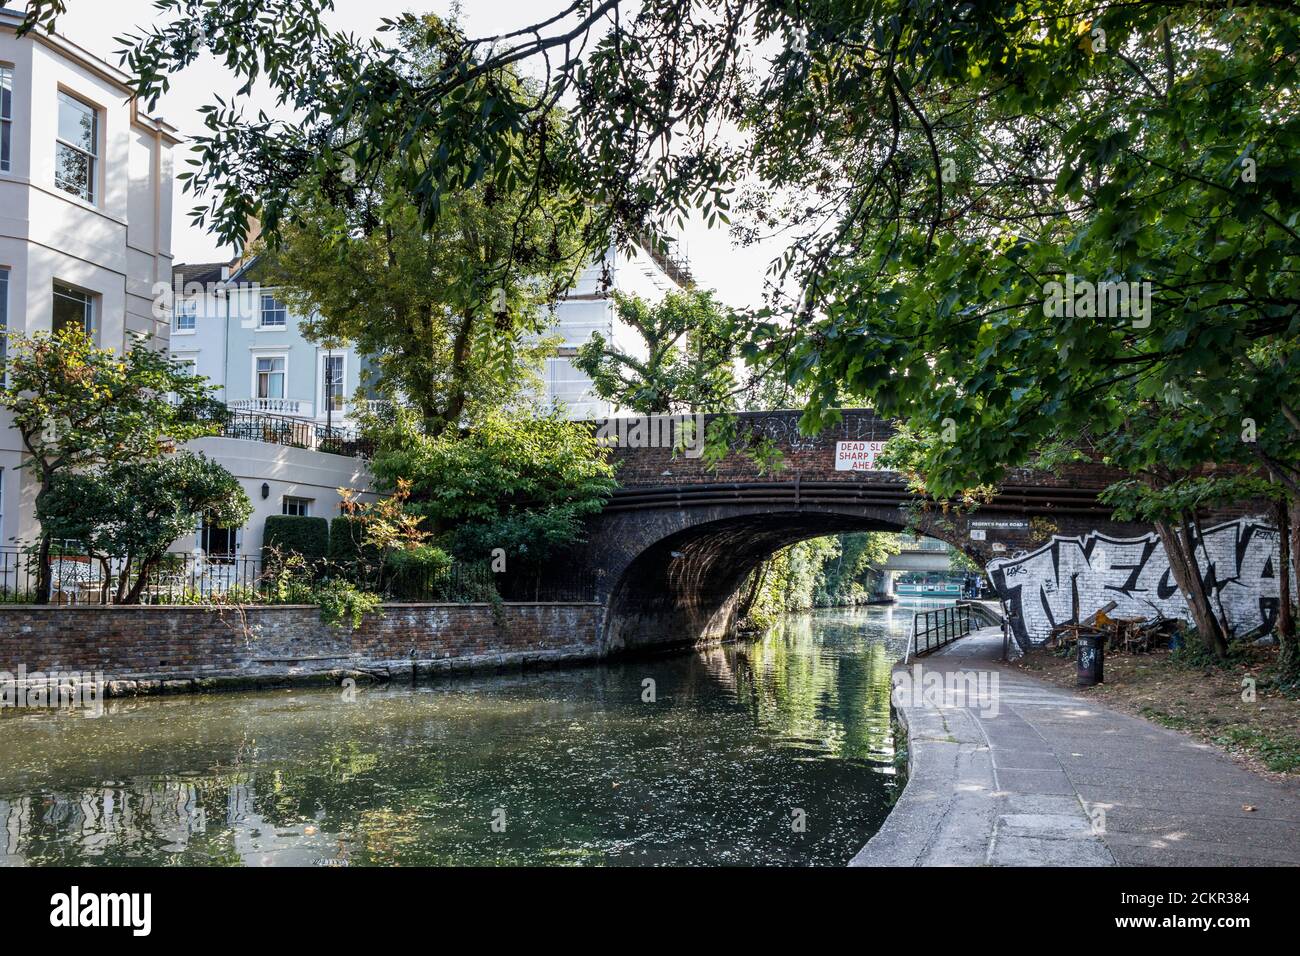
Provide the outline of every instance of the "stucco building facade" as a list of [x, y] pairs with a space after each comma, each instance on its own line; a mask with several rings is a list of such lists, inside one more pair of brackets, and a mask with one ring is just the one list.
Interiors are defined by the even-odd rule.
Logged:
[[[170, 279], [173, 153], [180, 139], [165, 121], [144, 115], [130, 97], [126, 74], [61, 36], [35, 31], [21, 38], [15, 35], [23, 14], [4, 8], [0, 13], [0, 324], [7, 331], [29, 335], [72, 322], [83, 323], [100, 346], [122, 350], [134, 336], [151, 336], [156, 346], [166, 347], [169, 315], [157, 303], [156, 288]], [[11, 546], [34, 535], [34, 489], [26, 471], [19, 471], [23, 448], [5, 413], [0, 411], [0, 545]]]

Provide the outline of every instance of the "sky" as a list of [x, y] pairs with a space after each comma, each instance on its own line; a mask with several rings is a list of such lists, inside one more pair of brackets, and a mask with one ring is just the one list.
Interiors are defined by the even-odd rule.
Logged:
[[[680, 253], [689, 261], [699, 286], [716, 289], [723, 302], [736, 307], [761, 306], [763, 279], [768, 264], [780, 250], [773, 244], [749, 248], [734, 246], [724, 226], [712, 229], [695, 220], [678, 236]], [[118, 45], [112, 39], [152, 20], [156, 13], [152, 0], [68, 0], [68, 13], [60, 19], [58, 31], [91, 52], [116, 65]], [[172, 80], [172, 88], [152, 110], [187, 136], [202, 130], [199, 108], [212, 101], [213, 93], [232, 97], [238, 85], [219, 63], [207, 55]], [[493, 36], [534, 23], [562, 9], [566, 0], [472, 0], [462, 5], [461, 16], [470, 35]], [[450, 0], [337, 0], [329, 22], [334, 27], [364, 37], [373, 36], [383, 17], [394, 17], [408, 11], [449, 13]], [[190, 223], [188, 212], [197, 203], [177, 182], [172, 244], [176, 262], [220, 261], [231, 257], [232, 250], [221, 248], [215, 239]], [[277, 116], [273, 97], [264, 89], [255, 91], [243, 101], [250, 114], [260, 109]], [[177, 171], [184, 170], [184, 145], [177, 154]]]

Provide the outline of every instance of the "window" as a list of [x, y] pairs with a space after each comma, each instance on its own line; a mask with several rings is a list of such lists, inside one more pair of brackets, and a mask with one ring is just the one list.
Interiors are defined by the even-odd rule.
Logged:
[[323, 395], [322, 410], [342, 411], [344, 407], [344, 387], [345, 383], [344, 362], [344, 355], [326, 355], [323, 359]]
[[55, 182], [58, 187], [91, 203], [95, 202], [98, 137], [98, 115], [94, 108], [61, 91], [58, 95], [58, 132], [56, 144], [56, 159]]
[[94, 327], [94, 296], [55, 281], [53, 288], [53, 306], [52, 329], [56, 334], [67, 328], [78, 327], [88, 335], [93, 335]]
[[177, 300], [175, 311], [175, 330], [181, 332], [194, 331], [196, 327], [197, 302], [193, 299]]
[[201, 525], [200, 536], [200, 545], [204, 553], [209, 559], [222, 560], [232, 560], [237, 556], [239, 540], [239, 529], [225, 528], [210, 525], [206, 521]]
[[5, 267], [0, 267], [0, 364], [2, 364], [6, 356], [8, 324], [8, 293], [9, 269]]
[[13, 73], [12, 68], [6, 65], [0, 65], [0, 171], [7, 172], [11, 170], [12, 129]]
[[284, 357], [259, 357], [256, 361], [256, 398], [264, 399], [271, 398], [279, 399], [285, 397], [285, 369], [286, 361]]
[[287, 311], [283, 303], [270, 294], [262, 294], [261, 301], [260, 326], [266, 328], [285, 328], [287, 317]]
[[282, 502], [282, 514], [289, 516], [299, 516], [306, 517], [310, 515], [312, 499], [289, 496], [284, 496]]

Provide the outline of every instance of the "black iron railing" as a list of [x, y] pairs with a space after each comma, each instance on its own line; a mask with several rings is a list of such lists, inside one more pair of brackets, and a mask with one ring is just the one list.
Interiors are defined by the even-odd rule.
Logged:
[[361, 589], [378, 593], [386, 603], [463, 603], [513, 601], [563, 602], [592, 600], [596, 582], [587, 575], [569, 575], [562, 581], [543, 580], [535, 576], [494, 574], [488, 565], [454, 563], [449, 567], [427, 568], [396, 566], [381, 569], [357, 562], [321, 560], [309, 561], [249, 555], [170, 553], [145, 572], [142, 586], [135, 588], [143, 567], [137, 562], [88, 554], [75, 548], [55, 547], [50, 556], [45, 602], [41, 602], [42, 581], [40, 557], [31, 550], [0, 549], [0, 603], [19, 604], [47, 603], [57, 605], [135, 603], [162, 605], [212, 604], [289, 604], [314, 603], [316, 590], [332, 581], [345, 581]]
[[927, 654], [951, 643], [973, 631], [971, 610], [968, 606], [956, 605], [933, 610], [916, 612], [913, 621], [911, 647], [913, 654], [917, 656]]
[[374, 452], [374, 443], [356, 429], [326, 426], [307, 419], [256, 412], [230, 411], [214, 420], [218, 429], [216, 437], [222, 437], [263, 442], [326, 452], [350, 457], [371, 458]]

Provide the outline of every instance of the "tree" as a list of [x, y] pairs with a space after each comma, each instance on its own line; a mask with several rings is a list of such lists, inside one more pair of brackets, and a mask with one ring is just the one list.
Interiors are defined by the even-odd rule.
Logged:
[[709, 291], [670, 292], [653, 305], [638, 297], [615, 293], [617, 317], [632, 327], [640, 337], [644, 347], [629, 353], [597, 333], [580, 348], [574, 364], [592, 379], [598, 396], [641, 414], [663, 414], [671, 412], [716, 412], [731, 408], [736, 387], [734, 337], [728, 313]]
[[869, 577], [877, 573], [890, 556], [899, 552], [899, 546], [896, 534], [888, 532], [860, 532], [838, 536], [838, 551], [833, 560], [826, 560], [821, 570], [821, 581], [816, 590], [817, 602], [832, 606], [850, 605], [859, 603], [868, 596], [867, 587]]
[[464, 560], [488, 560], [498, 548], [508, 561], [534, 571], [547, 559], [582, 541], [582, 518], [600, 511], [615, 485], [608, 454], [588, 427], [552, 414], [541, 418], [517, 417], [500, 410], [486, 413], [472, 429], [433, 436], [423, 432], [409, 414], [400, 413], [394, 429], [383, 437], [371, 469], [384, 487], [409, 482], [408, 511], [421, 517], [436, 539], [448, 542], [453, 553]]
[[[142, 461], [120, 461], [85, 471], [58, 470], [48, 491], [38, 500], [37, 514], [46, 535], [81, 542], [108, 570], [110, 559], [119, 562], [113, 604], [138, 604], [151, 576], [174, 542], [203, 522], [226, 527], [240, 527], [252, 513], [252, 505], [238, 480], [219, 464], [198, 453], [183, 451]], [[106, 596], [109, 583], [106, 573], [103, 586]]]
[[[1294, 217], [1297, 182], [1290, 164], [1300, 125], [1274, 108], [1296, 78], [1296, 14], [1261, 4], [1245, 4], [1230, 15], [1176, 4], [1112, 7], [1090, 14], [1073, 4], [1029, 4], [966, 23], [937, 9], [913, 9], [883, 33], [890, 54], [818, 50], [804, 79], [789, 81], [780, 110], [761, 114], [769, 191], [833, 182], [834, 223], [801, 261], [803, 323], [760, 325], [750, 354], [779, 354], [813, 398], [805, 425], [825, 424], [845, 393], [863, 394], [877, 410], [949, 439], [930, 442], [919, 469], [932, 493], [946, 495], [999, 480], [1004, 470], [1061, 444], [1136, 476], [1153, 520], [1201, 637], [1221, 655], [1228, 637], [1197, 570], [1198, 510], [1228, 494], [1258, 492], [1269, 476], [1296, 505], [1300, 424], [1290, 398], [1300, 384], [1295, 350], [1300, 287], [1289, 263], [1300, 249]], [[860, 108], [849, 87], [869, 89], [862, 72], [879, 79], [881, 94]], [[814, 117], [810, 138], [781, 136]], [[1227, 485], [1222, 466], [1244, 470], [1245, 480]], [[760, 194], [748, 208], [761, 217], [769, 207]]]
[[[315, 316], [302, 327], [308, 336], [320, 341], [349, 341], [370, 360], [379, 391], [411, 401], [421, 412], [425, 429], [431, 436], [462, 425], [480, 409], [511, 401], [530, 384], [539, 385], [538, 366], [555, 345], [546, 335], [551, 307], [587, 263], [581, 239], [586, 218], [584, 201], [556, 176], [527, 177], [546, 160], [520, 131], [502, 162], [511, 174], [506, 183], [490, 180], [469, 183], [442, 198], [440, 216], [429, 224], [401, 185], [401, 171], [394, 162], [377, 169], [366, 181], [347, 183], [332, 172], [303, 181], [268, 257], [267, 280], [284, 289], [287, 302], [302, 314]], [[412, 79], [439, 70], [447, 57], [456, 55], [453, 34], [433, 16], [401, 29]], [[550, 142], [569, 135], [560, 113], [539, 117]], [[443, 145], [428, 134], [409, 145], [410, 153], [432, 158]], [[523, 97], [525, 85], [506, 70], [497, 81]]]
[[[919, 428], [958, 436], [931, 448], [923, 469], [928, 487], [941, 498], [990, 483], [1045, 448], [1072, 442], [1151, 485], [1191, 478], [1206, 460], [1253, 468], [1285, 489], [1293, 543], [1300, 523], [1300, 415], [1289, 396], [1297, 394], [1297, 184], [1293, 166], [1300, 123], [1293, 108], [1300, 14], [1277, 3], [1189, 4], [1183, 0], [1098, 6], [1077, 0], [967, 4], [920, 2], [770, 4], [762, 0], [642, 0], [633, 12], [617, 0], [583, 2], [506, 37], [454, 39], [459, 53], [421, 83], [403, 79], [392, 44], [359, 50], [319, 27], [303, 45], [284, 48], [283, 26], [227, 24], [228, 9], [190, 11], [127, 43], [141, 95], [150, 96], [196, 55], [191, 39], [213, 25], [233, 27], [215, 46], [247, 77], [265, 63], [276, 87], [305, 111], [305, 120], [283, 131], [219, 106], [201, 148], [211, 162], [190, 185], [213, 194], [212, 211], [229, 232], [243, 229], [242, 184], [268, 183], [266, 204], [274, 213], [304, 174], [360, 149], [363, 172], [394, 161], [426, 222], [439, 216], [442, 197], [495, 170], [510, 129], [572, 93], [576, 140], [540, 151], [594, 201], [600, 234], [628, 223], [649, 230], [695, 207], [748, 239], [778, 232], [791, 238], [771, 272], [770, 307], [756, 315], [745, 355], [809, 397], [805, 428], [827, 424], [850, 397]], [[531, 59], [548, 68], [541, 89], [526, 98], [490, 84], [494, 67]], [[403, 150], [431, 130], [445, 146], [423, 171]], [[64, 4], [37, 0], [28, 17], [46, 23]]]
[[769, 627], [780, 614], [823, 606], [852, 606], [870, 599], [869, 582], [889, 556], [898, 552], [897, 534], [887, 532], [860, 532], [805, 540], [781, 549], [766, 559], [748, 578], [743, 587], [738, 613], [740, 617], [759, 627]]
[[[97, 347], [81, 329], [67, 328], [54, 335], [39, 332], [29, 338], [10, 332], [6, 382], [0, 390], [0, 406], [9, 410], [29, 457], [22, 466], [31, 469], [39, 482], [35, 503], [37, 514], [49, 513], [49, 498], [58, 480], [72, 473], [151, 461], [163, 456], [177, 443], [213, 433], [214, 426], [196, 411], [213, 403], [204, 378], [190, 374], [143, 340], [120, 357], [111, 350]], [[36, 601], [49, 601], [51, 530], [42, 525], [38, 546], [39, 575]]]

